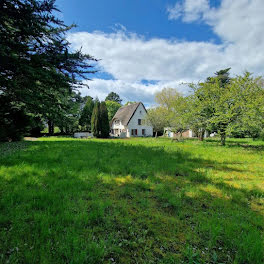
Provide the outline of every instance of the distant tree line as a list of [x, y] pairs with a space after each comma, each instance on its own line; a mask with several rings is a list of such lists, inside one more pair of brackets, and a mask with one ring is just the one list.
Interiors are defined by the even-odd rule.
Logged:
[[92, 132], [95, 137], [104, 138], [109, 137], [110, 127], [110, 123], [113, 117], [117, 111], [121, 106], [121, 100], [118, 94], [112, 92], [104, 99], [106, 100], [101, 102], [96, 98], [94, 101], [92, 97], [86, 97], [86, 102], [81, 113], [79, 121], [80, 130]]
[[188, 129], [192, 129], [198, 136], [200, 140], [203, 140], [205, 131], [213, 132], [217, 132], [220, 137], [221, 144], [225, 145], [226, 136], [241, 137], [251, 137], [254, 139], [260, 137], [264, 137], [264, 82], [261, 77], [254, 77], [248, 72], [238, 76], [230, 78], [229, 68], [216, 72], [215, 76], [209, 77], [203, 82], [189, 84], [191, 91], [188, 96], [184, 96], [175, 89], [169, 88], [165, 88], [160, 92], [156, 93], [155, 99], [158, 106], [148, 110], [148, 119], [152, 124], [156, 132], [161, 131], [166, 127], [171, 127], [174, 132], [181, 134]]

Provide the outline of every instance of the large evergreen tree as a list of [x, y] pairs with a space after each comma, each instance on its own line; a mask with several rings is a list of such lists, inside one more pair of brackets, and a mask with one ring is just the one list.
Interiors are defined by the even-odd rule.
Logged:
[[[87, 74], [94, 72], [88, 64], [89, 60], [94, 60], [91, 56], [83, 54], [79, 51], [75, 52], [69, 52], [69, 44], [66, 39], [65, 35], [71, 27], [67, 27], [63, 22], [56, 18], [53, 12], [57, 10], [54, 4], [55, 0], [2, 0], [0, 7], [0, 98], [11, 104], [5, 105], [6, 109], [1, 108], [2, 112], [8, 112], [8, 109], [15, 106], [17, 110], [22, 108], [26, 114], [35, 115], [41, 115], [51, 124], [66, 110], [70, 98], [73, 94], [74, 89], [82, 84], [82, 80], [87, 78]], [[14, 121], [12, 115], [9, 115], [5, 122], [0, 129], [5, 129], [9, 123]], [[16, 139], [13, 135], [11, 138]]]
[[22, 107], [15, 103], [14, 104], [6, 98], [2, 96], [0, 96], [0, 141], [5, 141], [18, 140], [22, 139], [23, 135], [30, 129], [30, 116], [26, 114], [25, 109], [24, 111]]
[[103, 138], [107, 138], [109, 137], [110, 127], [108, 117], [108, 111], [106, 105], [106, 103], [105, 102], [101, 102], [100, 107], [100, 114], [101, 130], [101, 137]]
[[100, 118], [101, 120], [100, 111], [100, 102], [98, 101], [96, 101], [95, 104], [92, 115], [91, 120], [91, 129], [95, 137], [100, 137], [101, 135], [101, 123]]
[[79, 121], [80, 126], [81, 124], [82, 130], [90, 131], [91, 129], [91, 119], [93, 111], [94, 106], [94, 102], [92, 97], [88, 96], [90, 97], [87, 97], [85, 105], [81, 113], [81, 115]]

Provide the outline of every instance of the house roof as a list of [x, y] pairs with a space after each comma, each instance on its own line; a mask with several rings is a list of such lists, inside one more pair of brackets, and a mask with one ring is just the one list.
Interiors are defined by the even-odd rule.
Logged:
[[121, 121], [123, 125], [128, 125], [128, 124], [135, 112], [139, 105], [142, 104], [144, 108], [145, 108], [143, 104], [140, 102], [132, 104], [124, 106], [123, 106], [117, 111], [112, 120], [112, 122], [116, 119]]

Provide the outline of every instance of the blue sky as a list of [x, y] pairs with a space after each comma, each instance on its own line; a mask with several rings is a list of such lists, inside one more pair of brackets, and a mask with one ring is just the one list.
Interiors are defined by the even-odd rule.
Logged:
[[75, 50], [82, 47], [83, 51], [101, 59], [98, 65], [100, 72], [92, 77], [93, 81], [89, 83], [90, 90], [83, 89], [81, 93], [98, 96], [102, 101], [109, 91], [114, 91], [120, 94], [123, 100], [142, 101], [147, 105], [154, 104], [154, 93], [165, 87], [175, 88], [184, 93], [188, 92], [187, 86], [180, 83], [187, 82], [196, 82], [205, 78], [221, 68], [232, 67], [232, 74], [240, 74], [246, 69], [258, 74], [262, 74], [264, 40], [262, 36], [264, 0], [182, 0], [178, 1], [172, 0], [100, 0], [96, 1], [78, 0], [73, 1], [65, 0], [57, 0], [56, 4], [61, 11], [61, 16], [67, 24], [75, 23], [79, 26], [72, 31], [68, 38]]
[[[100, 0], [96, 1], [78, 0], [73, 1], [65, 0], [57, 0], [56, 4], [62, 12], [64, 20], [68, 24], [74, 23], [79, 26], [73, 31], [86, 31], [90, 32], [96, 30], [102, 31], [108, 33], [113, 31], [118, 24], [125, 26], [128, 31], [134, 32], [144, 36], [148, 39], [154, 37], [171, 39], [172, 38], [182, 39], [190, 41], [196, 41], [209, 40], [218, 42], [219, 40], [218, 36], [214, 34], [210, 27], [202, 23], [192, 24], [179, 21], [168, 20], [167, 7], [175, 4], [176, 0], [132, 0]], [[211, 1], [210, 6], [216, 6], [219, 1]]]

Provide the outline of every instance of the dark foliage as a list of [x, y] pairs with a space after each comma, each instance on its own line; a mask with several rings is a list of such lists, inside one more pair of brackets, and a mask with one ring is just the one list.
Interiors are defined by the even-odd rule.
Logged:
[[101, 123], [100, 118], [101, 120], [100, 113], [100, 102], [98, 101], [96, 101], [95, 104], [92, 115], [91, 120], [91, 128], [94, 136], [96, 137], [100, 137], [101, 135]]
[[88, 96], [86, 99], [86, 102], [84, 108], [82, 110], [81, 115], [79, 121], [79, 123], [82, 128], [82, 130], [87, 131], [91, 131], [91, 119], [93, 111], [94, 106], [94, 102], [92, 97]]
[[120, 105], [122, 101], [120, 97], [117, 93], [113, 92], [110, 92], [105, 99], [105, 101], [113, 101], [119, 103]]
[[110, 127], [108, 117], [108, 111], [106, 105], [106, 103], [105, 102], [101, 102], [100, 107], [100, 114], [101, 130], [101, 137], [104, 138], [108, 138], [109, 136]]
[[16, 141], [22, 139], [23, 135], [30, 130], [30, 117], [28, 116], [23, 108], [23, 105], [20, 105], [16, 103], [9, 101], [7, 97], [1, 96], [0, 97], [0, 141]]
[[[87, 63], [96, 59], [79, 51], [73, 52], [68, 52], [69, 43], [66, 39], [65, 34], [72, 26], [68, 27], [60, 20], [55, 17], [54, 11], [58, 11], [54, 4], [55, 0], [45, 0], [41, 1], [31, 0], [2, 0], [0, 8], [0, 94], [6, 97], [17, 109], [23, 105], [23, 111], [32, 115], [40, 115], [51, 122], [60, 117], [68, 108], [68, 104], [74, 94], [74, 89], [82, 85], [82, 80], [87, 79], [87, 74], [94, 73], [93, 65]], [[12, 122], [15, 124], [14, 120], [8, 120], [6, 124]]]

